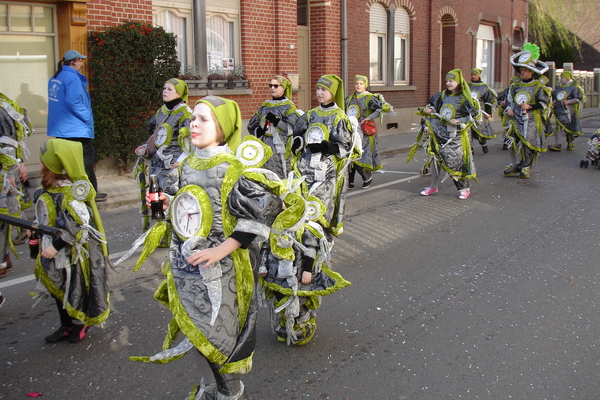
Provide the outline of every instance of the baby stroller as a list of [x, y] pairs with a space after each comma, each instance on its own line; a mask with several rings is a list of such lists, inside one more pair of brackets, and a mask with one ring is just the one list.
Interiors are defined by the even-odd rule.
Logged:
[[600, 132], [597, 131], [597, 133], [593, 134], [588, 141], [588, 148], [585, 157], [580, 162], [580, 168], [588, 168], [589, 164], [595, 165], [599, 165], [600, 157], [600, 135], [599, 137]]

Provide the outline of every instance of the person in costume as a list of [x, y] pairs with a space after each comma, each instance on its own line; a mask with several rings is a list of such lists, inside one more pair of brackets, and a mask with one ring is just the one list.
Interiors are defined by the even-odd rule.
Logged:
[[417, 113], [423, 116], [422, 129], [417, 137], [417, 141], [409, 153], [408, 162], [412, 157], [420, 140], [424, 140], [423, 146], [429, 158], [425, 164], [430, 164], [431, 184], [419, 193], [424, 196], [431, 195], [438, 192], [438, 181], [440, 173], [444, 170], [451, 177], [459, 193], [458, 199], [465, 200], [471, 195], [469, 179], [476, 179], [476, 172], [470, 142], [468, 130], [472, 125], [479, 112], [478, 108], [479, 104], [472, 96], [467, 82], [463, 77], [461, 69], [456, 69], [447, 73], [445, 82], [447, 89], [432, 96], [428, 105]]
[[36, 261], [35, 275], [38, 280], [38, 296], [49, 293], [55, 300], [60, 318], [61, 327], [44, 339], [49, 343], [55, 343], [66, 339], [73, 344], [84, 338], [90, 326], [102, 324], [108, 317], [110, 312], [108, 275], [109, 257], [103, 225], [95, 201], [96, 193], [86, 174], [83, 159], [83, 151], [81, 143], [60, 139], [51, 139], [40, 146], [40, 159], [42, 164], [41, 177], [42, 188], [34, 194], [35, 210], [35, 222], [60, 229], [62, 233], [58, 239], [44, 234], [40, 239], [40, 253]]
[[[240, 109], [235, 101], [208, 95], [197, 102], [192, 114], [190, 126], [193, 149], [178, 168], [178, 180], [160, 196], [173, 227], [168, 258], [162, 269], [166, 277], [154, 296], [174, 313], [162, 352], [152, 357], [131, 357], [136, 361], [165, 363], [181, 357], [194, 348], [206, 359], [215, 382], [207, 385], [203, 375], [200, 385], [195, 386], [189, 398], [233, 400], [246, 398], [244, 386], [237, 376], [251, 371], [256, 335], [257, 293], [255, 283], [259, 253], [258, 244], [269, 239], [273, 251], [288, 259], [294, 259], [288, 246], [279, 253], [278, 241], [286, 230], [286, 224], [293, 226], [304, 216], [304, 202], [301, 196], [292, 194], [272, 171], [246, 168], [237, 152], [246, 142], [240, 144], [242, 124]], [[166, 222], [159, 222], [135, 243], [145, 243], [144, 251], [137, 264], [136, 269], [156, 247], [166, 229]], [[180, 330], [186, 338], [174, 348], [170, 346]], [[265, 145], [252, 138], [260, 147]]]
[[65, 139], [82, 143], [84, 154], [84, 163], [87, 175], [97, 194], [96, 201], [106, 201], [107, 194], [98, 192], [97, 180], [94, 169], [95, 149], [93, 145], [94, 133], [94, 120], [91, 105], [90, 96], [87, 89], [89, 80], [80, 72], [83, 67], [85, 56], [74, 50], [69, 50], [64, 55], [58, 66], [56, 73], [50, 79], [48, 83], [48, 105], [47, 136]]
[[575, 149], [574, 138], [582, 135], [581, 129], [579, 123], [579, 113], [583, 104], [586, 100], [583, 88], [573, 79], [573, 75], [571, 71], [562, 71], [560, 81], [555, 89], [552, 93], [552, 105], [556, 121], [556, 127], [554, 133], [555, 139], [555, 143], [548, 146], [548, 150], [557, 151], [561, 151], [562, 144], [560, 143], [560, 139], [564, 130], [567, 141], [567, 150], [571, 151]]
[[[539, 49], [535, 44], [528, 43], [523, 46], [524, 50], [512, 56], [509, 61], [519, 73], [519, 81], [511, 84], [507, 98], [508, 102], [506, 111], [511, 127], [510, 133], [513, 137], [511, 156], [511, 164], [504, 169], [504, 176], [518, 176], [523, 179], [529, 178], [538, 153], [546, 151], [546, 137], [545, 133], [546, 119], [546, 109], [549, 104], [551, 95], [550, 88], [546, 87], [547, 78], [542, 76], [548, 69], [548, 65], [537, 59], [539, 55]], [[517, 162], [517, 155], [521, 157]]]
[[[18, 103], [12, 100], [0, 92], [0, 162], [1, 166], [0, 175], [0, 213], [16, 217], [20, 217], [21, 212], [32, 205], [32, 200], [24, 183], [28, 183], [28, 172], [24, 165], [28, 152], [24, 141], [33, 131], [31, 123], [27, 116], [26, 110], [20, 107]], [[12, 270], [12, 263], [8, 254], [9, 247], [18, 258], [11, 236], [12, 226], [0, 223], [0, 265], [0, 278], [6, 277], [8, 271]]]
[[[145, 200], [145, 196], [148, 186], [147, 175], [157, 175], [158, 184], [164, 190], [172, 186], [177, 179], [177, 173], [176, 169], [188, 154], [182, 147], [182, 141], [189, 137], [189, 121], [192, 111], [187, 105], [188, 97], [188, 87], [185, 81], [175, 78], [171, 78], [165, 82], [162, 93], [163, 105], [147, 123], [148, 131], [150, 136], [148, 141], [134, 150], [139, 157], [134, 169], [134, 177], [140, 186], [141, 200], [142, 228], [143, 232], [149, 228], [150, 218]], [[145, 159], [150, 159], [149, 171], [146, 171]]]
[[309, 205], [308, 222], [297, 232], [292, 248], [295, 254], [293, 262], [276, 258], [268, 245], [262, 247], [260, 270], [265, 297], [269, 301], [272, 327], [279, 341], [300, 345], [308, 343], [316, 333], [316, 310], [321, 304], [322, 297], [350, 284], [332, 270], [330, 263], [333, 238], [342, 232], [344, 210], [347, 182], [348, 166], [352, 155], [360, 151], [361, 146], [354, 142], [354, 127], [344, 112], [343, 80], [334, 75], [324, 75], [317, 81], [316, 96], [320, 105], [301, 116], [294, 127], [292, 149], [296, 154], [291, 164], [296, 178], [300, 181], [299, 190]]
[[385, 114], [389, 113], [393, 113], [392, 106], [386, 102], [382, 95], [368, 92], [367, 89], [369, 82], [367, 76], [357, 75], [354, 80], [355, 86], [355, 92], [350, 96], [345, 99], [345, 110], [348, 116], [353, 116], [358, 119], [359, 125], [358, 129], [362, 136], [362, 158], [351, 163], [349, 175], [349, 190], [354, 188], [354, 179], [357, 171], [363, 180], [363, 188], [367, 188], [371, 186], [372, 182], [372, 172], [382, 168], [378, 150], [377, 132], [371, 133], [363, 131], [360, 123], [366, 120], [376, 121], [378, 117], [381, 122]]
[[496, 135], [489, 120], [491, 118], [493, 110], [496, 104], [497, 94], [489, 85], [481, 80], [482, 69], [476, 68], [471, 69], [471, 82], [468, 84], [474, 99], [479, 102], [479, 108], [482, 114], [481, 122], [473, 124], [471, 128], [472, 138], [477, 139], [484, 153], [488, 153], [487, 140], [495, 138]]
[[285, 179], [290, 171], [290, 164], [291, 154], [289, 146], [289, 140], [293, 133], [293, 128], [298, 118], [303, 113], [292, 103], [292, 84], [285, 76], [274, 76], [270, 81], [269, 86], [272, 99], [264, 102], [250, 120], [248, 124], [248, 132], [252, 135], [258, 138], [270, 147], [272, 151], [272, 157], [267, 160], [263, 167], [276, 173], [281, 179]]
[[[323, 75], [316, 83], [316, 96], [320, 105], [312, 109], [301, 116], [294, 127], [294, 134], [292, 144], [292, 150], [295, 154], [292, 163], [292, 168], [297, 178], [304, 178], [301, 188], [302, 194], [305, 198], [311, 195], [317, 198], [325, 208], [321, 223], [327, 232], [337, 236], [342, 231], [348, 176], [347, 166], [356, 154], [356, 137], [353, 133], [354, 127], [344, 111], [344, 91], [342, 79], [335, 75]], [[358, 150], [359, 154], [362, 146]]]

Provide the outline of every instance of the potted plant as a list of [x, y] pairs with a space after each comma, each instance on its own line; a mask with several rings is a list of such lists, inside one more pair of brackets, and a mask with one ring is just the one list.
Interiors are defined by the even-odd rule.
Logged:
[[227, 77], [224, 73], [222, 66], [217, 64], [213, 64], [209, 70], [209, 73], [207, 77], [208, 81], [207, 88], [212, 89], [224, 88], [227, 81]]
[[248, 82], [245, 69], [242, 65], [238, 64], [234, 66], [234, 69], [230, 73], [228, 77], [228, 81], [231, 87], [248, 87]]
[[184, 71], [180, 74], [178, 78], [185, 81], [190, 89], [196, 88], [200, 88], [202, 82], [203, 76], [199, 74], [198, 68], [196, 66], [188, 65], [184, 69]]

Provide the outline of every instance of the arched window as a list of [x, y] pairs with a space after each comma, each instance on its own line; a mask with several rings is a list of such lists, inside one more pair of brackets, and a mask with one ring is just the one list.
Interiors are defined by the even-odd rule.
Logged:
[[186, 29], [187, 19], [176, 15], [175, 13], [169, 10], [162, 10], [153, 16], [154, 24], [162, 27], [167, 32], [175, 34], [177, 43], [177, 50], [178, 58], [181, 64], [181, 69], [183, 73], [189, 64], [187, 58], [187, 42]]
[[494, 47], [495, 39], [493, 26], [487, 25], [479, 25], [477, 36], [476, 67], [483, 70], [481, 77], [482, 81], [486, 82], [491, 86], [493, 86], [494, 68]]
[[394, 24], [394, 83], [407, 84], [408, 82], [408, 62], [410, 30], [410, 22], [408, 13], [405, 8], [400, 8], [395, 11]]
[[381, 3], [374, 3], [370, 9], [370, 81], [374, 82], [384, 83], [386, 80], [386, 65], [387, 43], [387, 36], [388, 16], [387, 11]]

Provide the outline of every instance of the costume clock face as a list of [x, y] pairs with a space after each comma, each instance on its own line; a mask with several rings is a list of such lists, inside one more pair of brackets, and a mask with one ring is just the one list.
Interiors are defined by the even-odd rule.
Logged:
[[325, 140], [328, 140], [328, 135], [325, 133], [327, 129], [324, 125], [319, 123], [316, 123], [309, 127], [306, 133], [306, 143], [309, 144], [320, 143]]
[[172, 201], [171, 218], [175, 232], [181, 239], [186, 240], [194, 236], [198, 235], [206, 237], [211, 229], [212, 214], [210, 210], [210, 201], [205, 191], [199, 187], [194, 185], [188, 185], [181, 189], [177, 194]]
[[158, 148], [166, 143], [170, 142], [172, 135], [172, 131], [171, 127], [167, 124], [163, 124], [158, 128], [157, 135], [155, 140], [155, 144]]
[[565, 99], [566, 97], [566, 93], [565, 91], [561, 91], [559, 92], [558, 92], [556, 96], [557, 100], [561, 101]]
[[189, 238], [195, 235], [199, 231], [201, 223], [201, 212], [198, 200], [191, 193], [182, 193], [175, 199], [174, 208], [175, 219], [174, 220], [174, 228], [179, 235]]
[[354, 117], [358, 118], [359, 112], [359, 107], [355, 104], [351, 104], [353, 105], [350, 105], [346, 113], [348, 117]]
[[455, 111], [453, 106], [449, 104], [446, 104], [442, 106], [442, 107], [439, 114], [446, 119], [451, 120], [449, 119], [453, 119], [455, 115]]
[[516, 94], [514, 98], [515, 102], [516, 103], [520, 105], [524, 103], [527, 104], [528, 104], [530, 100], [530, 97], [528, 93], [524, 91], [521, 91], [517, 93]]

